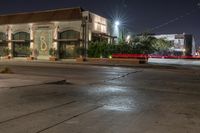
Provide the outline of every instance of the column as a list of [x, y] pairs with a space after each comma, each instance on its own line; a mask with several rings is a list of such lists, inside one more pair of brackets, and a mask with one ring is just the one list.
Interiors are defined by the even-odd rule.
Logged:
[[11, 56], [12, 58], [13, 54], [13, 48], [11, 40], [12, 42], [12, 27], [13, 26], [9, 25], [8, 24], [7, 29], [8, 43], [8, 47], [10, 50], [11, 51], [9, 56]]

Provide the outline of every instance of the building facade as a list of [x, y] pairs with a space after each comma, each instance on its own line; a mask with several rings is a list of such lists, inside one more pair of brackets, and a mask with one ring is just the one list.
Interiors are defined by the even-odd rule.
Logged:
[[194, 36], [189, 34], [164, 34], [160, 35], [155, 35], [153, 36], [159, 39], [162, 38], [166, 40], [171, 42], [172, 43], [172, 47], [170, 49], [170, 51], [169, 49], [171, 55], [180, 56], [190, 56], [195, 55], [195, 50], [196, 52], [195, 48], [196, 49]]
[[49, 50], [52, 48], [57, 50], [57, 57], [61, 59], [69, 59], [78, 57], [77, 49], [81, 48], [88, 48], [89, 41], [104, 40], [109, 42], [113, 40], [111, 33], [111, 29], [110, 22], [105, 18], [90, 12], [86, 11], [81, 8], [70, 8], [66, 9], [61, 9], [44, 11], [27, 13], [20, 13], [8, 15], [0, 15], [0, 56], [2, 56], [3, 50], [7, 46], [10, 50], [10, 56], [15, 58], [20, 57], [26, 57], [31, 55], [38, 59], [48, 59], [50, 55], [49, 54]]

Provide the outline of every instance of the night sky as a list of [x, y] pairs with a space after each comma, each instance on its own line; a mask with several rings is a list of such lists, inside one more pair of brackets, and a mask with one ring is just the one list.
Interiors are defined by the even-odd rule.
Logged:
[[116, 16], [120, 16], [121, 20], [122, 20], [125, 27], [134, 33], [141, 33], [146, 31], [150, 31], [157, 34], [164, 33], [183, 33], [194, 34], [199, 45], [200, 43], [200, 4], [198, 7], [198, 3], [200, 3], [200, 0], [2, 0], [0, 3], [0, 14], [31, 11], [60, 8], [75, 7], [81, 7], [87, 10], [89, 10], [95, 13], [111, 19], [115, 18]]

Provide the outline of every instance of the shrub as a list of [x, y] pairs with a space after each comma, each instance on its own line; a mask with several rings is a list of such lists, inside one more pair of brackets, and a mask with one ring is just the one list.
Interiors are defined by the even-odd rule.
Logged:
[[6, 48], [3, 48], [3, 56], [8, 56], [10, 53], [10, 49], [8, 47], [4, 47]]
[[86, 49], [83, 47], [80, 47], [76, 48], [76, 53], [81, 56], [84, 56], [85, 54]]
[[110, 55], [115, 54], [151, 54], [157, 51], [165, 50], [169, 48], [171, 46], [169, 42], [163, 40], [157, 39], [154, 37], [147, 35], [142, 35], [144, 36], [135, 37], [132, 41], [131, 43], [127, 44], [124, 42], [119, 42], [119, 44], [109, 44], [106, 42], [90, 42], [89, 44], [88, 53], [88, 57], [100, 58], [101, 57], [108, 58]]
[[54, 56], [52, 57], [56, 57], [58, 53], [56, 49], [54, 48], [50, 48], [49, 51], [49, 55]]

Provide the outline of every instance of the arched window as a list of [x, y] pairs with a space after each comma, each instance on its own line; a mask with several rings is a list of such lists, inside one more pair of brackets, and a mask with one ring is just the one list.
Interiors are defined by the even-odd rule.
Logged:
[[66, 30], [68, 31], [61, 32], [60, 35], [60, 39], [80, 39], [80, 32], [72, 30]]
[[30, 40], [30, 34], [26, 32], [19, 32], [13, 35], [13, 40]]
[[31, 52], [30, 54], [30, 34], [26, 32], [17, 32], [19, 33], [15, 33], [13, 36], [13, 56], [16, 57], [25, 57], [30, 56]]

